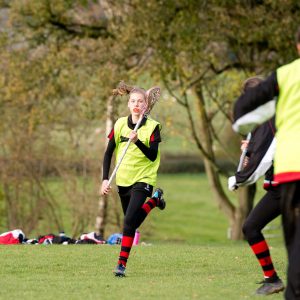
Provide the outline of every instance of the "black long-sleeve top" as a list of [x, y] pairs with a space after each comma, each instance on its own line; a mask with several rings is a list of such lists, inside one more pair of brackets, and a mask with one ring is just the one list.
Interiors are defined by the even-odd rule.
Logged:
[[[147, 147], [143, 142], [138, 139], [135, 144], [149, 160], [154, 161], [157, 157], [158, 151], [158, 147], [161, 140], [159, 125], [157, 125], [150, 137], [150, 147]], [[109, 172], [113, 153], [116, 147], [116, 145], [114, 137], [114, 130], [113, 128], [108, 136], [109, 140], [107, 148], [104, 155], [103, 164], [103, 180], [108, 179], [109, 177]], [[131, 114], [128, 118], [127, 123], [128, 127], [133, 130], [134, 129], [136, 124], [132, 122], [132, 119]], [[144, 118], [141, 123], [140, 127], [138, 128], [142, 127], [146, 122], [147, 120], [148, 119]]]
[[274, 185], [273, 180], [273, 158], [275, 147], [275, 142], [274, 138], [275, 134], [275, 118], [273, 117], [272, 119], [264, 123], [252, 132], [252, 136], [248, 146], [247, 155], [249, 157], [249, 161], [246, 167], [240, 171], [235, 174], [237, 186], [247, 185], [255, 183], [261, 176], [265, 175], [265, 180], [264, 187], [267, 188], [271, 185]]

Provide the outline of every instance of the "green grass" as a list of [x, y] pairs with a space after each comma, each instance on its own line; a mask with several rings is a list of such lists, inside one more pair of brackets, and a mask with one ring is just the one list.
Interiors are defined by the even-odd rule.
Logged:
[[[154, 209], [146, 219], [140, 230], [142, 240], [149, 242], [170, 242], [194, 244], [221, 243], [226, 243], [229, 223], [226, 217], [219, 209], [214, 199], [205, 174], [159, 174], [157, 186], [161, 186], [164, 190], [167, 207], [163, 212], [158, 209]], [[49, 181], [50, 188], [59, 207], [60, 214], [64, 225], [63, 229], [68, 236], [72, 236], [72, 223], [74, 219], [72, 212], [75, 207], [71, 200], [67, 200], [64, 189], [64, 181], [54, 178]], [[97, 211], [97, 187], [93, 186], [93, 180], [89, 179], [88, 184], [86, 188], [89, 193], [89, 197], [85, 200], [85, 206], [82, 215], [86, 220], [87, 225], [84, 230], [86, 232], [94, 231], [95, 215]], [[30, 233], [25, 231], [26, 237], [33, 238], [44, 234], [53, 233], [58, 233], [54, 223], [52, 223], [45, 217], [40, 220], [39, 227], [34, 231]], [[280, 228], [265, 233], [275, 235], [271, 242], [282, 243], [282, 237]], [[119, 231], [121, 229], [111, 224], [106, 230], [105, 239], [111, 234]], [[236, 201], [236, 193], [228, 192], [228, 195], [234, 204]], [[280, 217], [270, 224], [274, 227], [280, 227]], [[260, 187], [256, 197], [256, 201], [260, 199], [264, 192]], [[83, 203], [80, 197], [76, 200], [79, 206]], [[109, 218], [109, 222], [114, 221], [111, 212]], [[112, 198], [109, 201], [109, 208], [111, 211], [112, 203]], [[7, 228], [1, 226], [1, 232], [7, 231]], [[83, 231], [73, 237], [77, 238]], [[117, 199], [117, 203], [120, 209], [119, 199]], [[258, 183], [258, 187], [262, 186]]]
[[[145, 241], [186, 243], [193, 244], [205, 244], [214, 242], [219, 243], [226, 243], [229, 224], [227, 219], [217, 206], [210, 188], [205, 174], [159, 174], [158, 179], [157, 186], [163, 187], [167, 204], [167, 207], [163, 212], [158, 209], [154, 209], [147, 218], [141, 228], [141, 238]], [[71, 222], [73, 217], [70, 205], [74, 205], [70, 200], [66, 201], [63, 182], [57, 179], [51, 179], [50, 186], [56, 200], [60, 207], [60, 213], [63, 217], [64, 230], [67, 235], [71, 235]], [[84, 211], [83, 215], [90, 224], [85, 228], [85, 232], [94, 231], [95, 215], [98, 200], [96, 187], [93, 187], [93, 181], [89, 179], [87, 189], [91, 196], [86, 201], [89, 213]], [[26, 231], [25, 234], [32, 238], [50, 232], [57, 233], [55, 226], [45, 218], [40, 221], [40, 227], [36, 231], [29, 234]], [[111, 234], [121, 230], [115, 226], [108, 226], [105, 236], [105, 239]], [[278, 237], [273, 240], [281, 242], [281, 230], [279, 228], [274, 232], [267, 233], [273, 233]], [[236, 203], [236, 193], [228, 192], [228, 196]], [[259, 188], [256, 199], [258, 200], [264, 192]], [[277, 226], [281, 223], [279, 218], [272, 223]], [[76, 200], [80, 206], [82, 201], [80, 197]], [[109, 208], [113, 207], [111, 198], [109, 201]], [[108, 221], [113, 221], [110, 217]], [[6, 231], [5, 227], [1, 231]], [[92, 194], [93, 189], [96, 191]], [[117, 201], [119, 205], [119, 199]]]
[[[257, 286], [254, 282], [261, 279], [262, 275], [248, 247], [243, 243], [235, 243], [225, 246], [178, 245], [174, 244], [154, 244], [150, 246], [137, 246], [133, 248], [127, 270], [127, 278], [115, 278], [112, 273], [119, 251], [119, 246], [94, 245], [46, 246], [1, 246], [0, 299], [103, 299], [221, 299], [251, 299]], [[280, 271], [280, 275], [284, 274], [285, 264], [285, 256], [283, 247], [272, 248], [272, 253], [277, 266]], [[281, 299], [283, 294], [268, 297], [268, 299]]]
[[167, 206], [166, 211], [154, 210], [149, 219], [150, 224], [153, 224], [155, 230], [151, 237], [152, 239], [169, 241], [195, 243], [205, 243], [213, 241], [222, 241], [226, 239], [228, 223], [224, 215], [218, 209], [212, 197], [212, 193], [208, 187], [207, 180], [205, 175], [199, 175], [183, 174], [177, 175], [160, 175], [158, 185], [164, 189]]
[[[227, 239], [228, 221], [218, 209], [210, 191], [205, 175], [179, 174], [181, 175], [160, 175], [158, 185], [164, 188], [167, 205], [166, 211], [153, 210], [141, 228], [141, 240], [144, 244], [133, 248], [128, 265], [126, 278], [118, 279], [111, 274], [116, 264], [120, 246], [98, 245], [58, 245], [46, 246], [42, 245], [0, 246], [1, 257], [0, 280], [0, 299], [88, 299], [213, 299], [252, 299], [254, 291], [258, 286], [254, 283], [262, 279], [262, 272], [251, 250], [245, 241], [234, 242]], [[281, 235], [281, 230], [277, 229], [275, 238], [268, 239], [274, 263], [279, 274], [285, 281], [286, 257]], [[56, 193], [60, 194], [60, 184], [55, 180]], [[269, 299], [282, 299], [282, 294], [267, 297]], [[259, 190], [257, 200], [264, 191]], [[234, 198], [235, 194], [231, 192], [230, 196]], [[61, 198], [56, 200], [63, 201], [63, 194]], [[275, 223], [280, 223], [278, 218]]]
[[[227, 233], [229, 225], [228, 221], [224, 214], [220, 211], [214, 199], [205, 174], [177, 174], [169, 175], [161, 174], [157, 185], [164, 189], [167, 206], [166, 210], [162, 211], [158, 210], [153, 210], [143, 226], [141, 233], [143, 237], [143, 230], [145, 227], [146, 239], [164, 241], [183, 242], [191, 244], [203, 244], [215, 242], [218, 243], [227, 243]], [[267, 230], [265, 234], [271, 234], [275, 236], [271, 242], [282, 244], [282, 236], [280, 228], [273, 231]], [[256, 195], [256, 203], [266, 191], [262, 190], [260, 182], [258, 184], [258, 191]], [[280, 227], [280, 218], [278, 218], [270, 224], [274, 227]], [[228, 194], [234, 204], [236, 201], [236, 193], [228, 192]]]

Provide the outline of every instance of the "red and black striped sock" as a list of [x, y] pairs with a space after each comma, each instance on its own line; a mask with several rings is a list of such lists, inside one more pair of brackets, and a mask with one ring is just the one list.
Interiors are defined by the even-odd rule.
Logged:
[[151, 198], [146, 202], [144, 203], [138, 213], [136, 218], [136, 222], [135, 227], [138, 228], [143, 222], [147, 216], [151, 211], [151, 210], [157, 206], [156, 199]]
[[120, 256], [119, 257], [118, 264], [123, 264], [125, 267], [129, 256], [132, 245], [133, 244], [134, 236], [131, 236], [123, 235], [121, 246]]
[[277, 276], [275, 269], [273, 265], [270, 253], [269, 248], [265, 240], [264, 239], [260, 241], [255, 243], [250, 243], [249, 241], [250, 246], [252, 249], [258, 260], [260, 265], [262, 268], [264, 275], [264, 277], [268, 278], [270, 277]]
[[149, 214], [151, 210], [157, 206], [157, 203], [155, 199], [151, 198], [149, 200], [142, 205], [142, 209], [146, 212], [147, 216]]

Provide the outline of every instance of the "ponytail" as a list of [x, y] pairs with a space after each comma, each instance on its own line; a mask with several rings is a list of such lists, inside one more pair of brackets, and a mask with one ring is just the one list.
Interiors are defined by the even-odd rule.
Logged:
[[139, 93], [143, 95], [146, 100], [146, 92], [144, 89], [126, 84], [124, 81], [121, 81], [118, 85], [116, 89], [113, 90], [113, 95], [117, 96], [118, 95], [122, 96], [125, 95], [129, 95], [136, 92], [137, 93]]

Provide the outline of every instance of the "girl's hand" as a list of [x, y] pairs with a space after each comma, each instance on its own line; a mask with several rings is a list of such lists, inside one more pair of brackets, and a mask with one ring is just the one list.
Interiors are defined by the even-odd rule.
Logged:
[[129, 140], [130, 138], [131, 142], [136, 143], [137, 139], [138, 141], [138, 136], [137, 132], [133, 131], [132, 131], [129, 136]]
[[242, 140], [241, 143], [241, 148], [240, 146], [241, 151], [242, 151], [248, 147], [249, 143], [249, 141], [247, 140]]
[[111, 186], [108, 185], [108, 180], [103, 180], [102, 184], [99, 190], [100, 195], [107, 195], [110, 191], [111, 190]]
[[[241, 143], [241, 148], [240, 146], [241, 151], [243, 151], [248, 148], [249, 142], [248, 140], [242, 140]], [[245, 156], [243, 163], [243, 168], [247, 167], [247, 166], [249, 162], [249, 157], [247, 156]]]
[[243, 163], [243, 168], [246, 168], [249, 162], [249, 157], [245, 156]]

